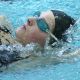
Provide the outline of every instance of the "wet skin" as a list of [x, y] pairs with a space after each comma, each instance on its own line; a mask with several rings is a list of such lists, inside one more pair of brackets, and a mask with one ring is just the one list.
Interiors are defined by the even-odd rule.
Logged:
[[41, 44], [39, 45], [44, 46], [47, 35], [46, 33], [41, 31], [38, 27], [36, 22], [36, 18], [34, 17], [30, 17], [32, 18], [29, 18], [27, 22], [22, 26], [20, 27], [16, 30], [16, 34], [17, 40], [23, 44], [23, 45], [31, 43], [31, 42]]
[[36, 18], [37, 17], [32, 17], [28, 18], [28, 20], [23, 26], [19, 27], [16, 31], [16, 37], [17, 41], [18, 41], [24, 45], [28, 44], [32, 42], [34, 43], [38, 43], [41, 47], [44, 47], [46, 40], [46, 39], [48, 35], [46, 32], [41, 31], [37, 23], [37, 18], [40, 18], [45, 20], [49, 27], [51, 31], [54, 30], [55, 23], [55, 19], [53, 14], [52, 11], [48, 10], [50, 11], [47, 11], [41, 12], [40, 16]]

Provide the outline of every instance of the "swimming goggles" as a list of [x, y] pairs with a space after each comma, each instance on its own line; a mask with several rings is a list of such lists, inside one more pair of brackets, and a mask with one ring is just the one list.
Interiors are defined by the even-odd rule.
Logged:
[[46, 19], [39, 18], [40, 14], [39, 10], [38, 12], [37, 12], [32, 16], [34, 16], [36, 17], [36, 21], [39, 29], [42, 31], [47, 33], [59, 43], [59, 41], [55, 36], [55, 35], [51, 33], [53, 32], [51, 32], [49, 27], [45, 20]]
[[35, 12], [33, 16], [37, 17], [36, 18], [36, 21], [39, 29], [44, 32], [46, 32], [46, 30], [49, 30], [49, 26], [48, 25], [44, 19], [40, 18], [39, 17], [41, 13], [38, 11], [36, 13]]

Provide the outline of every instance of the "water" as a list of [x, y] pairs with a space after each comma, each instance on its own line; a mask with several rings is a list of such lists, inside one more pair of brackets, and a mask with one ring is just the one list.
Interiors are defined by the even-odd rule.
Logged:
[[[0, 73], [0, 79], [3, 80], [27, 80], [25, 79], [32, 80], [51, 80], [78, 80], [80, 79], [79, 75], [80, 77], [80, 57], [79, 57], [80, 55], [76, 56], [66, 57], [61, 57], [64, 52], [73, 52], [79, 48], [80, 48], [80, 23], [78, 23], [74, 28], [70, 28], [67, 32], [68, 39], [68, 43], [62, 43], [61, 47], [56, 47], [53, 49], [47, 46], [45, 47], [45, 51], [39, 50], [37, 46], [35, 45], [34, 44], [26, 45], [26, 47], [23, 47], [19, 44], [18, 48], [17, 47], [17, 45], [13, 45], [17, 48], [18, 49], [21, 49], [21, 53], [22, 52], [25, 54], [26, 51], [28, 56], [29, 52], [30, 53], [34, 55], [35, 53], [35, 56], [31, 56], [31, 58], [30, 58], [16, 62], [10, 65], [9, 64], [9, 68], [4, 70], [4, 71]], [[0, 14], [2, 15], [6, 15], [11, 22], [15, 29], [21, 25], [27, 20], [28, 16], [31, 16], [34, 12], [39, 11], [43, 11], [50, 9], [56, 9], [61, 10], [67, 13], [73, 17], [73, 18], [78, 19], [80, 16], [80, 0], [65, 0], [67, 1], [61, 0], [28, 0], [14, 0], [10, 1], [10, 0], [6, 2], [2, 1], [0, 1]], [[8, 47], [5, 49], [14, 49]], [[1, 45], [0, 48], [1, 50]], [[37, 50], [36, 48], [37, 47]]]

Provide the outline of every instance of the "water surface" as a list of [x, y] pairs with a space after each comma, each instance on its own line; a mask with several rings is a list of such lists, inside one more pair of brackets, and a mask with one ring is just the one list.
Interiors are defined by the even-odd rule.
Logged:
[[[68, 52], [70, 47], [70, 52], [74, 52], [76, 49], [80, 48], [80, 23], [79, 23], [73, 28], [71, 28], [68, 32], [68, 39], [69, 43], [64, 43], [62, 46], [62, 47], [56, 49], [56, 48], [53, 49], [46, 47], [45, 51], [42, 53], [39, 49], [36, 53], [35, 50], [35, 46], [31, 44], [32, 45], [28, 45], [25, 47], [18, 46], [20, 50], [22, 47], [22, 51], [25, 50], [27, 51], [27, 53], [31, 51], [34, 52], [31, 54], [35, 54], [39, 56], [35, 57], [37, 56], [31, 56], [33, 57], [29, 58], [26, 60], [19, 61], [10, 65], [9, 64], [9, 68], [0, 73], [0, 79], [3, 80], [28, 80], [26, 79], [31, 80], [79, 80], [80, 78], [80, 61], [79, 56], [68, 59], [61, 59], [56, 57], [56, 53], [59, 56], [61, 56], [65, 50], [68, 50]], [[27, 20], [28, 16], [32, 16], [33, 13], [37, 11], [44, 11], [50, 9], [56, 9], [61, 10], [65, 12], [74, 18], [77, 19], [80, 17], [80, 0], [65, 0], [67, 1], [61, 0], [28, 0], [14, 0], [10, 1], [11, 0], [7, 1], [0, 1], [0, 14], [2, 15], [6, 15], [10, 21], [11, 21], [13, 26], [15, 29], [21, 25]]]

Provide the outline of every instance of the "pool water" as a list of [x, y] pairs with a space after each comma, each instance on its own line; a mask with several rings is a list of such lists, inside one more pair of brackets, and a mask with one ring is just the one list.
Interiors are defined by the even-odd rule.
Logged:
[[[30, 58], [26, 60], [19, 61], [10, 65], [9, 64], [9, 68], [4, 70], [3, 72], [0, 72], [0, 80], [32, 80], [79, 80], [80, 78], [80, 58], [78, 57], [71, 58], [65, 59], [59, 59], [55, 56], [52, 55], [54, 55], [53, 52], [55, 52], [51, 49], [46, 50], [47, 48], [47, 46], [43, 55], [40, 55], [41, 51], [36, 52], [38, 56], [36, 59], [36, 56]], [[28, 17], [28, 16], [32, 16], [33, 13], [37, 11], [44, 11], [50, 9], [56, 9], [61, 10], [65, 12], [71, 16], [76, 19], [79, 19], [80, 15], [80, 0], [48, 0], [16, 0], [10, 0], [8, 1], [0, 1], [0, 15], [6, 15], [11, 22], [15, 29], [24, 23], [25, 23]], [[59, 57], [61, 55], [60, 52], [65, 50], [66, 49], [67, 51], [67, 48], [71, 48], [73, 52], [76, 49], [80, 48], [80, 31], [80, 23], [78, 23], [75, 27], [69, 30], [68, 34], [69, 40], [70, 42], [66, 44], [66, 43], [62, 46], [65, 46], [58, 49], [54, 49], [56, 50], [55, 54], [58, 53], [59, 53]], [[32, 46], [33, 44], [31, 45], [27, 45], [26, 47], [28, 48], [25, 50], [29, 51], [32, 50], [34, 54], [34, 46]], [[74, 38], [71, 38], [72, 37]]]

